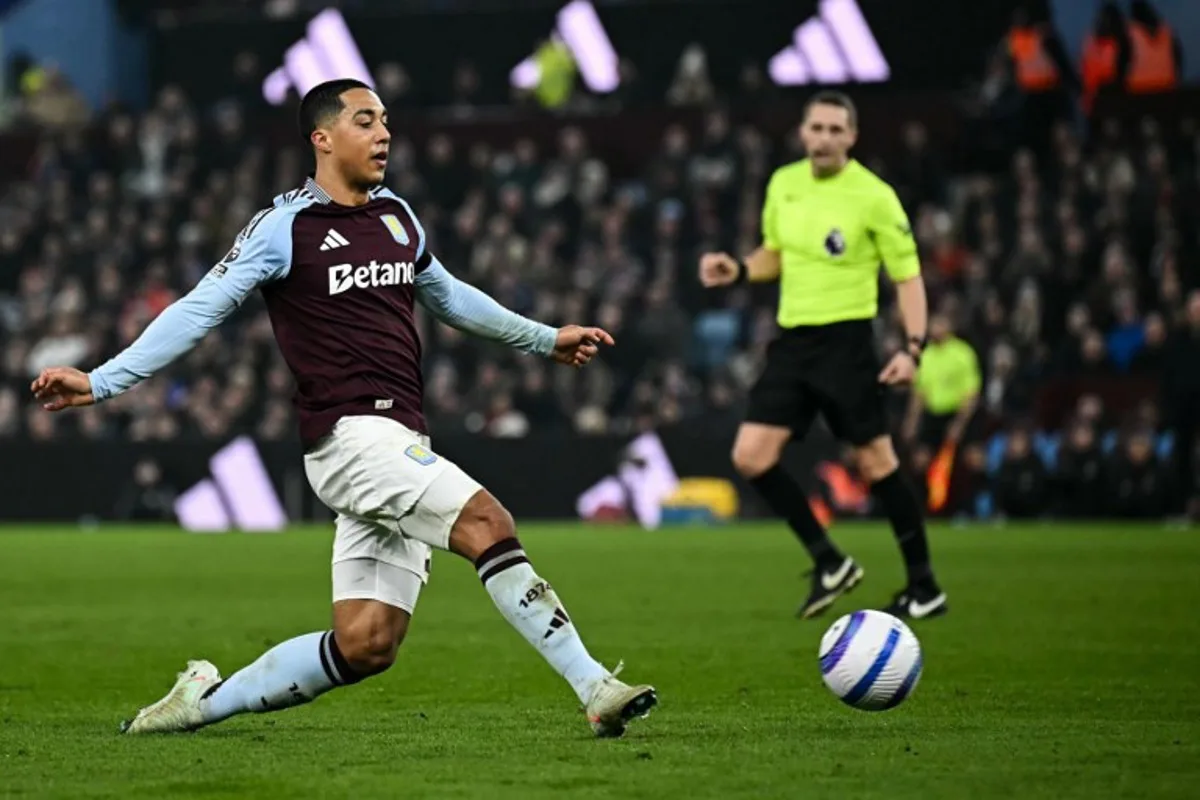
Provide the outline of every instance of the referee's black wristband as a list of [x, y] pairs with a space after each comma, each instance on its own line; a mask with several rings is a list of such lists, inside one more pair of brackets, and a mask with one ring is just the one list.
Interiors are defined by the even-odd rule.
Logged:
[[749, 271], [748, 267], [744, 261], [739, 259], [737, 262], [738, 268], [738, 274], [735, 283], [740, 284], [748, 282], [749, 276]]
[[921, 336], [910, 336], [905, 350], [916, 366], [920, 367], [921, 357], [927, 344], [927, 337]]

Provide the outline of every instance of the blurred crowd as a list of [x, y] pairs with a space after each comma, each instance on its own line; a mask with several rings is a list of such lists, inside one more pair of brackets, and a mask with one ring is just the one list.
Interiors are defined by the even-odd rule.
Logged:
[[[964, 178], [949, 209], [921, 199], [916, 226], [923, 246], [931, 303], [957, 321], [959, 332], [977, 350], [984, 372], [976, 430], [981, 439], [1004, 423], [1018, 429], [1011, 438], [992, 437], [990, 453], [968, 452], [967, 466], [991, 476], [998, 509], [1018, 514], [1047, 509], [1063, 495], [1052, 487], [1055, 471], [1072, 470], [1073, 458], [1058, 459], [1057, 451], [1091, 450], [1108, 475], [1091, 474], [1079, 501], [1096, 511], [1124, 493], [1106, 484], [1130, 472], [1150, 471], [1142, 483], [1158, 498], [1139, 507], [1164, 508], [1200, 494], [1194, 473], [1197, 420], [1200, 409], [1200, 265], [1196, 232], [1200, 217], [1200, 137], [1192, 121], [1167, 131], [1148, 119], [1133, 131], [1108, 122], [1085, 144], [1065, 123], [1054, 127], [1052, 157], [1039, 164], [1027, 149], [1015, 153], [1008, 175]], [[1075, 400], [1072, 407], [1047, 410], [1046, 395]], [[1027, 445], [1039, 428], [1047, 443], [1041, 449]], [[930, 453], [918, 450], [918, 463], [927, 463]], [[895, 175], [902, 187], [915, 182]]]
[[[899, 124], [896, 156], [867, 164], [895, 186], [912, 218], [932, 304], [976, 352], [984, 373], [977, 411], [960, 460], [961, 511], [984, 491], [993, 509], [1013, 515], [1051, 510], [1046, 475], [1077, 469], [1076, 444], [1089, 442], [1105, 465], [1100, 480], [1145, 488], [1153, 480], [1125, 476], [1148, 451], [1164, 507], [1193, 492], [1189, 455], [1200, 404], [1200, 241], [1200, 128], [1191, 120], [1169, 130], [1148, 119], [1136, 127], [1101, 121], [1087, 133], [1064, 121], [1048, 127], [1047, 147], [1017, 150], [998, 173], [967, 173], [951, 168], [920, 123]], [[429, 246], [453, 271], [516, 310], [552, 324], [587, 320], [608, 328], [619, 342], [594, 369], [562, 371], [423, 320], [428, 414], [435, 434], [462, 431], [509, 438], [547, 430], [626, 434], [681, 422], [704, 428], [733, 425], [774, 329], [774, 291], [767, 286], [707, 293], [694, 278], [698, 254], [715, 248], [744, 254], [757, 245], [763, 188], [772, 168], [802, 156], [794, 134], [775, 140], [714, 105], [697, 128], [669, 127], [639, 175], [613, 175], [600, 143], [565, 122], [549, 150], [524, 139], [503, 150], [482, 141], [435, 136], [418, 147], [395, 130], [387, 183], [413, 204], [429, 235]], [[72, 415], [47, 415], [28, 402], [28, 379], [49, 364], [91, 368], [132, 341], [153, 317], [200, 279], [258, 207], [298, 183], [308, 165], [302, 145], [269, 148], [254, 132], [262, 107], [255, 79], [212, 108], [196, 109], [180, 89], [168, 85], [142, 115], [115, 109], [89, 120], [59, 76], [41, 75], [52, 101], [34, 120], [45, 132], [27, 179], [0, 190], [0, 437], [160, 440], [250, 432], [266, 439], [294, 437], [289, 374], [276, 351], [264, 309], [256, 299], [179, 364], [119, 399]], [[1072, 408], [1048, 415], [1041, 400], [1048, 385], [1087, 381]], [[376, 69], [385, 100], [401, 102], [407, 87], [399, 64]], [[892, 306], [878, 322], [882, 349], [898, 348], [899, 321]], [[678, 102], [713, 103], [702, 83], [681, 81]], [[912, 443], [917, 471], [932, 458], [937, 442]], [[1142, 386], [1131, 399], [1111, 386]], [[1097, 497], [1088, 483], [1079, 496]]]

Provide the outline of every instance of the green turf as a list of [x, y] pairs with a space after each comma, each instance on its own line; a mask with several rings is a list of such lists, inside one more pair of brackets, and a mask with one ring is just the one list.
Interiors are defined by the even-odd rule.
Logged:
[[[793, 620], [804, 562], [787, 533], [774, 526], [657, 534], [565, 526], [528, 529], [522, 534], [540, 572], [554, 583], [594, 653], [610, 664], [626, 658], [628, 677], [657, 684], [662, 706], [620, 741], [594, 741], [568, 689], [497, 615], [468, 566], [441, 555], [399, 661], [388, 674], [285, 713], [244, 717], [193, 735], [137, 738], [117, 735], [117, 721], [167, 688], [186, 658], [207, 657], [229, 673], [281, 638], [326, 626], [329, 534], [191, 536], [171, 531], [0, 531], [0, 796], [11, 797], [583, 798], [1024, 798], [1197, 797], [1200, 775], [1200, 536], [1154, 528], [1057, 527], [937, 530], [934, 550], [954, 611], [945, 619], [914, 626], [925, 647], [926, 672], [912, 699], [895, 711], [874, 715], [845, 708], [826, 692], [816, 668], [816, 645], [827, 623]], [[900, 578], [892, 537], [880, 526], [839, 529], [838, 536], [867, 567], [867, 580], [836, 612], [883, 603]]]

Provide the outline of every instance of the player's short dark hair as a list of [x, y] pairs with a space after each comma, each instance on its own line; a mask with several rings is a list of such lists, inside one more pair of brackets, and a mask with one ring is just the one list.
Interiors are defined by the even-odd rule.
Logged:
[[313, 132], [341, 112], [345, 106], [341, 98], [342, 94], [352, 89], [370, 89], [371, 87], [359, 80], [346, 78], [327, 81], [315, 86], [306, 93], [301, 101], [298, 114], [299, 131], [305, 142], [309, 141]]
[[834, 90], [822, 90], [810, 98], [805, 104], [803, 118], [807, 119], [811, 109], [817, 105], [827, 105], [842, 108], [847, 111], [848, 119], [851, 128], [857, 128], [858, 115], [856, 106], [849, 96], [842, 92]]

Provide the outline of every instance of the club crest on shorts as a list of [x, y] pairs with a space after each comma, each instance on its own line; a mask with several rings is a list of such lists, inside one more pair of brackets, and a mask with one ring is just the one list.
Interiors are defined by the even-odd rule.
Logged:
[[407, 231], [394, 214], [384, 214], [381, 219], [395, 240], [400, 244], [406, 246], [411, 242]]
[[824, 246], [827, 253], [832, 256], [839, 256], [845, 253], [846, 249], [846, 243], [843, 233], [837, 228], [833, 228], [824, 240]]
[[438, 457], [433, 453], [424, 447], [418, 444], [411, 444], [404, 451], [405, 455], [423, 466], [429, 466], [436, 462]]

